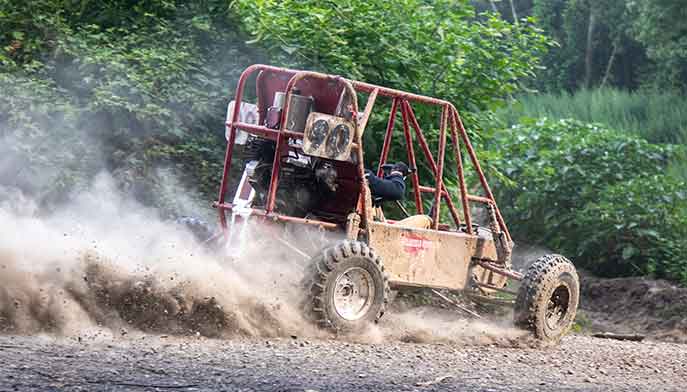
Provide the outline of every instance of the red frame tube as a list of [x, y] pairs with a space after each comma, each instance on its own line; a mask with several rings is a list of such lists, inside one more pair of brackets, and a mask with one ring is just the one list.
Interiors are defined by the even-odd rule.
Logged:
[[454, 149], [456, 162], [458, 179], [461, 197], [461, 203], [463, 207], [463, 211], [466, 227], [467, 234], [473, 234], [472, 222], [469, 204], [469, 197], [464, 176], [464, 170], [462, 156], [459, 142], [457, 134], [457, 125], [455, 120], [455, 116], [451, 115], [451, 137]]
[[[403, 125], [403, 131], [406, 142], [408, 159], [410, 167], [415, 168], [417, 167], [412, 138], [410, 133], [408, 117], [406, 109], [406, 105], [402, 104], [401, 110]], [[423, 214], [424, 210], [421, 197], [418, 171], [415, 169], [411, 175], [413, 186], [413, 190], [417, 214]]]
[[396, 115], [398, 107], [399, 100], [395, 98], [392, 100], [392, 104], [389, 119], [388, 121], [380, 159], [377, 172], [377, 176], [381, 176], [383, 172], [382, 167], [386, 162], [388, 157], [393, 130], [394, 128]]
[[441, 193], [444, 187], [443, 182], [443, 172], [445, 153], [446, 138], [447, 106], [442, 106], [440, 123], [439, 150], [437, 160], [437, 166], [435, 170], [436, 187], [435, 192], [435, 201], [432, 220], [432, 228], [436, 230], [439, 224], [441, 200]]
[[478, 175], [481, 184], [488, 199], [490, 199], [494, 206], [498, 222], [500, 227], [504, 232], [508, 240], [511, 241], [512, 239], [503, 219], [492, 192], [488, 184], [473, 147], [472, 146], [466, 131], [463, 125], [457, 110], [452, 106], [453, 117], [454, 116], [461, 136], [474, 168]]
[[[406, 100], [403, 103], [407, 110], [408, 116], [411, 121], [411, 125], [413, 125], [417, 139], [429, 164], [432, 171], [436, 174], [437, 168], [436, 163], [431, 153], [427, 142], [422, 131], [410, 104]], [[442, 194], [447, 203], [447, 205], [457, 227], [459, 227], [461, 222], [455, 206], [448, 193], [445, 186], [442, 186]], [[422, 189], [427, 187], [420, 186], [420, 192], [427, 192], [422, 190]], [[436, 188], [432, 188], [432, 192], [434, 192]]]

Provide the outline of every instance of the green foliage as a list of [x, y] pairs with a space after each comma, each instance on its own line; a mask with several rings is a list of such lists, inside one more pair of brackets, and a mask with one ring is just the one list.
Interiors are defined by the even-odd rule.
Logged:
[[[216, 165], [202, 159], [191, 163], [188, 152], [209, 148], [199, 155], [216, 158], [222, 151], [221, 125], [228, 93], [244, 65], [259, 56], [242, 45], [245, 39], [235, 31], [237, 25], [254, 35], [252, 42], [274, 54], [278, 64], [308, 67], [404, 89], [453, 99], [475, 126], [477, 113], [492, 108], [504, 97], [521, 89], [518, 80], [535, 73], [538, 55], [547, 46], [547, 40], [527, 19], [517, 28], [495, 16], [477, 16], [466, 1], [408, 1], [399, 3], [350, 1], [335, 3], [285, 1], [233, 2], [217, 0], [198, 2], [155, 0], [135, 3], [117, 2], [34, 0], [19, 3], [0, 0], [1, 83], [4, 95], [0, 96], [0, 127], [4, 136], [18, 142], [5, 144], [14, 150], [11, 164], [26, 166], [28, 182], [23, 188], [38, 188], [39, 193], [58, 194], [88, 180], [98, 171], [107, 170], [122, 176], [120, 180], [146, 201], [156, 188], [153, 168], [164, 164], [179, 169], [177, 175], [190, 185], [199, 183], [208, 200], [214, 196], [219, 175]], [[371, 133], [370, 149], [379, 147], [380, 134]], [[420, 119], [439, 114], [416, 109]], [[436, 131], [429, 128], [430, 143], [436, 143]], [[371, 119], [373, 125], [381, 126], [381, 115]]]
[[605, 276], [651, 274], [687, 283], [687, 252], [687, 194], [684, 190], [686, 184], [664, 174], [668, 162], [676, 153], [675, 147], [655, 145], [638, 138], [609, 130], [603, 126], [570, 120], [551, 121], [542, 120], [515, 126], [502, 132], [497, 140], [503, 155], [495, 164], [517, 183], [517, 187], [497, 186], [497, 196], [511, 227], [517, 227], [519, 233], [527, 233], [528, 240], [538, 241], [572, 256], [577, 264]]
[[[26, 184], [17, 184], [27, 191], [46, 196], [61, 192], [90, 179], [97, 171], [106, 170], [121, 174], [123, 183], [137, 182], [145, 199], [150, 199], [156, 188], [151, 167], [162, 165], [176, 166], [175, 159], [184, 156], [190, 145], [197, 149], [209, 148], [221, 155], [224, 145], [222, 124], [231, 84], [254, 54], [243, 46], [227, 2], [220, 0], [188, 3], [180, 1], [156, 0], [135, 3], [117, 2], [32, 0], [23, 2], [0, 0], [0, 136], [14, 141], [3, 145], [12, 150], [10, 165], [24, 166]], [[188, 186], [200, 186], [207, 199], [214, 197], [220, 173], [196, 173], [209, 165], [203, 160], [198, 167], [180, 167], [176, 175]], [[164, 156], [147, 150], [161, 144], [170, 149]], [[216, 154], [199, 155], [216, 159]]]
[[543, 61], [547, 69], [536, 82], [539, 87], [548, 91], [568, 90], [573, 91], [580, 87], [591, 87], [605, 84], [634, 89], [640, 84], [643, 71], [647, 65], [645, 50], [628, 31], [631, 21], [625, 2], [612, 0], [534, 0], [533, 15], [537, 17], [545, 31], [560, 45], [549, 53]]
[[582, 311], [578, 311], [576, 315], [574, 323], [572, 329], [573, 332], [579, 334], [586, 334], [590, 332], [592, 327], [592, 322]]
[[236, 0], [235, 5], [245, 30], [255, 38], [251, 42], [267, 47], [283, 64], [310, 68], [400, 89], [447, 99], [464, 111], [472, 114], [491, 109], [505, 97], [521, 89], [520, 79], [534, 76], [540, 55], [547, 47], [548, 41], [530, 19], [516, 27], [492, 14], [477, 16], [466, 0], [453, 1], [445, 0], [434, 1], [410, 0], [390, 2], [382, 0], [361, 1], [357, 0], [330, 1], [308, 0]]
[[[19, 6], [0, 3], [1, 9], [11, 9], [10, 13], [0, 12], [4, 35], [11, 45], [5, 47], [8, 70], [49, 81], [76, 99], [77, 106], [84, 112], [106, 113], [114, 128], [119, 129], [123, 126], [134, 132], [148, 131], [169, 132], [179, 135], [185, 130], [204, 125], [203, 121], [221, 111], [224, 97], [219, 94], [225, 82], [219, 76], [235, 75], [235, 61], [229, 64], [232, 72], [220, 68], [212, 59], [226, 59], [237, 53], [235, 49], [223, 48], [219, 38], [236, 41], [236, 35], [226, 22], [222, 24], [204, 24], [189, 16], [199, 10], [197, 6], [185, 6], [166, 1], [152, 1], [128, 9], [117, 3], [100, 4], [40, 1], [28, 1]], [[98, 23], [98, 11], [112, 15], [108, 21], [111, 25]], [[209, 4], [203, 10], [207, 15], [217, 5]], [[93, 19], [82, 19], [84, 13], [93, 15]], [[217, 36], [214, 40], [207, 41], [208, 36]], [[218, 67], [225, 75], [218, 75]]]
[[687, 10], [683, 0], [636, 0], [628, 1], [606, 0], [528, 0], [494, 1], [472, 0], [480, 11], [495, 10], [505, 19], [512, 21], [515, 14], [520, 17], [536, 16], [539, 25], [557, 44], [543, 59], [544, 69], [532, 83], [541, 90], [555, 92], [562, 90], [575, 91], [579, 88], [586, 88], [611, 86], [632, 90], [642, 87], [662, 88], [683, 93], [687, 91]]
[[[578, 236], [585, 239], [578, 247], [582, 260], [594, 260], [594, 270], [607, 275], [628, 275], [645, 274], [675, 280], [687, 285], [687, 194], [684, 183], [663, 175], [656, 174], [651, 176], [633, 178], [628, 181], [607, 187], [597, 201], [593, 201], [584, 206], [577, 216], [579, 227]], [[606, 250], [600, 255], [598, 249]]]
[[658, 92], [644, 91], [632, 93], [611, 88], [589, 90], [583, 89], [571, 94], [565, 92], [525, 95], [520, 97], [506, 108], [497, 111], [497, 117], [509, 126], [517, 124], [524, 117], [536, 118], [545, 117], [552, 119], [572, 118], [585, 122], [601, 123], [613, 129], [617, 129], [636, 134], [654, 143], [671, 143], [682, 144], [687, 143], [687, 97], [667, 92]]
[[678, 178], [687, 181], [687, 149], [683, 148], [682, 151], [678, 152], [668, 168], [667, 174], [675, 178]]
[[653, 61], [654, 71], [649, 77], [655, 86], [672, 89], [679, 89], [687, 93], [687, 9], [683, 0], [646, 0], [638, 1], [634, 0], [626, 2], [632, 22], [630, 28], [636, 39], [646, 47], [648, 57]]
[[632, 90], [642, 86], [658, 87], [683, 92], [687, 91], [687, 11], [682, 0], [639, 0], [627, 1], [605, 0], [533, 0], [532, 14], [540, 21], [542, 27], [559, 45], [548, 53], [543, 61], [546, 69], [535, 82], [539, 88], [548, 91], [574, 91], [580, 87], [613, 86]]

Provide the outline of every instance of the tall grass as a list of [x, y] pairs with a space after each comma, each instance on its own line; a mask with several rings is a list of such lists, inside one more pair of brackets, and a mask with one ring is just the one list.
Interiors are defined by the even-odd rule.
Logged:
[[515, 102], [497, 112], [497, 117], [509, 126], [518, 123], [522, 117], [547, 117], [553, 119], [572, 118], [580, 121], [601, 123], [611, 128], [637, 134], [651, 142], [660, 143], [687, 144], [687, 97], [669, 93], [657, 92], [630, 92], [609, 88], [603, 89], [581, 90], [572, 94], [564, 93], [527, 95], [517, 98]]
[[671, 161], [668, 170], [668, 174], [674, 177], [679, 178], [687, 182], [687, 146], [678, 156]]

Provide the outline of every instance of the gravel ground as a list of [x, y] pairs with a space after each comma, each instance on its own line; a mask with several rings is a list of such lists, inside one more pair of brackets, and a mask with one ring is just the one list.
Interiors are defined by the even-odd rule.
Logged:
[[46, 337], [0, 336], [0, 391], [77, 391], [174, 390], [197, 391], [409, 391], [536, 391], [587, 390], [591, 391], [650, 390], [685, 391], [687, 379], [687, 345], [652, 342], [623, 342], [569, 335], [558, 347], [538, 348], [495, 345], [390, 343], [384, 344], [361, 344], [332, 340], [305, 340], [298, 338], [213, 340], [202, 338], [178, 338], [149, 335], [140, 335], [114, 339], [80, 340]]

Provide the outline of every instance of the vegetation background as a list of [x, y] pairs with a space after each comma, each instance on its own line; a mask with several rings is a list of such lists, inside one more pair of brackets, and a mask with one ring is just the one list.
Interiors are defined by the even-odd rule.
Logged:
[[[687, 140], [687, 8], [682, 0], [517, 0], [485, 1], [451, 0], [339, 0], [208, 0], [186, 1], [0, 0], [0, 200], [16, 189], [35, 198], [46, 214], [75, 195], [101, 171], [112, 172], [122, 190], [171, 217], [197, 213], [192, 206], [208, 205], [216, 196], [225, 145], [223, 134], [224, 114], [240, 71], [257, 61], [318, 70], [452, 100], [459, 108], [477, 144], [512, 230], [518, 238], [558, 248], [580, 265], [606, 276], [647, 275], [667, 278], [687, 285], [687, 164], [684, 147]], [[372, 156], [380, 151], [381, 132], [366, 132], [366, 149]], [[379, 128], [383, 115], [372, 119], [371, 129]], [[438, 114], [419, 109], [421, 119]], [[436, 130], [429, 129], [432, 143], [436, 143]], [[426, 165], [420, 168], [423, 176], [431, 174]]]

